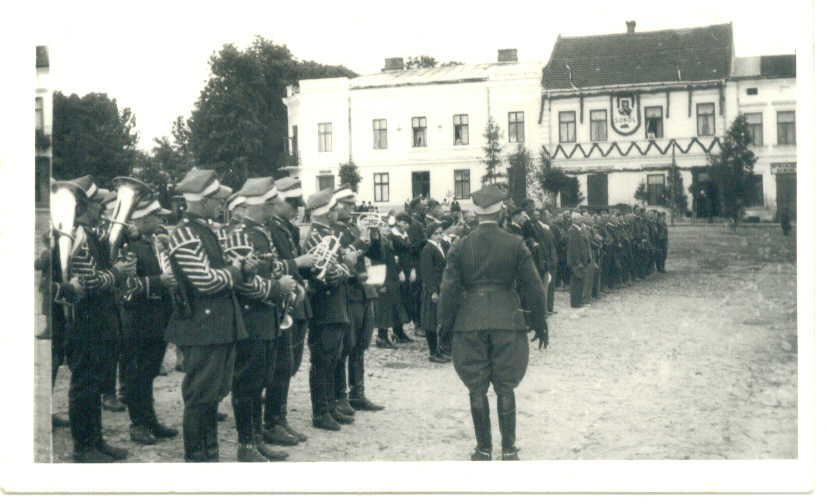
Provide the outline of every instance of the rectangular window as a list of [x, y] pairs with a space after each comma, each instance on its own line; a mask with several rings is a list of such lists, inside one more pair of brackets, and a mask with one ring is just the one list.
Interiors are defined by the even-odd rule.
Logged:
[[647, 139], [652, 139], [663, 138], [663, 109], [661, 106], [645, 107], [646, 133]]
[[697, 132], [698, 136], [711, 136], [715, 134], [715, 112], [714, 103], [702, 103], [697, 105]]
[[389, 202], [389, 173], [374, 173], [374, 202]]
[[525, 141], [524, 112], [509, 112], [508, 116], [509, 128], [509, 143], [521, 143]]
[[560, 143], [575, 142], [576, 140], [575, 118], [576, 118], [575, 112], [559, 112], [559, 139]]
[[648, 203], [650, 205], [659, 205], [663, 206], [666, 205], [665, 184], [665, 175], [647, 175], [648, 193], [649, 198]]
[[454, 191], [456, 199], [470, 199], [470, 170], [455, 170], [455, 189]]
[[333, 175], [319, 175], [318, 178], [319, 191], [325, 190], [329, 188], [334, 189], [335, 179]]
[[590, 113], [590, 127], [591, 135], [590, 137], [592, 142], [607, 141], [607, 113], [605, 109], [603, 110], [592, 110]]
[[795, 115], [795, 112], [778, 112], [778, 123], [777, 127], [778, 145], [796, 145]]
[[469, 119], [467, 114], [453, 115], [454, 138], [453, 143], [455, 145], [469, 145]]
[[413, 147], [427, 147], [427, 121], [425, 117], [412, 117], [412, 124], [413, 136], [412, 141]]
[[332, 123], [327, 123], [318, 123], [318, 152], [332, 152]]
[[746, 206], [764, 206], [763, 189], [763, 176], [760, 174], [752, 174], [752, 183], [750, 186], [751, 191], [747, 196], [745, 203]]
[[44, 120], [44, 101], [42, 97], [35, 97], [35, 128], [41, 130], [45, 127]]
[[747, 126], [750, 136], [750, 144], [754, 146], [763, 146], [763, 113], [747, 113], [745, 116], [747, 122]]
[[387, 123], [387, 119], [375, 119], [373, 122], [373, 149], [388, 149]]

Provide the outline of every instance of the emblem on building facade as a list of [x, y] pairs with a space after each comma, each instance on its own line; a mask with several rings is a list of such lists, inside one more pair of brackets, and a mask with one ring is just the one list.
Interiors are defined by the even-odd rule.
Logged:
[[611, 96], [611, 125], [613, 130], [617, 133], [624, 136], [628, 136], [636, 132], [640, 126], [641, 122], [639, 102], [639, 98], [636, 94], [628, 93], [620, 93]]

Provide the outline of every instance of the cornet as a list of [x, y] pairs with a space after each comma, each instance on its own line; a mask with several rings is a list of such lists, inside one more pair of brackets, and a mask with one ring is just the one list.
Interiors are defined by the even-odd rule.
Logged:
[[320, 280], [324, 279], [330, 266], [337, 262], [337, 255], [340, 245], [339, 237], [334, 235], [328, 235], [323, 237], [321, 241], [309, 251], [314, 268], [321, 270], [316, 278]]

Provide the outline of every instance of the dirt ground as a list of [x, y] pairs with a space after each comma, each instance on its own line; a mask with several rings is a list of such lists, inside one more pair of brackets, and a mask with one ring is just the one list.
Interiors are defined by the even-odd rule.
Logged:
[[[783, 237], [778, 227], [759, 226], [740, 228], [736, 234], [722, 226], [670, 226], [670, 250], [666, 272], [615, 292], [582, 309], [570, 309], [568, 292], [556, 292], [556, 314], [549, 318], [552, 338], [548, 349], [539, 351], [533, 343], [527, 375], [516, 392], [518, 411], [517, 443], [522, 460], [558, 460], [797, 459], [798, 391], [795, 236]], [[475, 444], [466, 391], [450, 365], [429, 363], [425, 339], [416, 337], [416, 342], [391, 351], [372, 346], [366, 355], [367, 396], [387, 407], [382, 412], [357, 412], [356, 423], [334, 433], [311, 428], [307, 355], [291, 387], [290, 424], [310, 437], [307, 442], [288, 449], [291, 461], [466, 461]], [[127, 462], [183, 462], [182, 438], [142, 447], [129, 440], [127, 413], [103, 412], [104, 435], [111, 443], [131, 449]], [[174, 371], [174, 352], [168, 350], [165, 365], [170, 374], [155, 380], [156, 409], [162, 422], [180, 428], [183, 410], [180, 389], [181, 373]], [[221, 462], [236, 460], [236, 433], [228, 397], [219, 408], [231, 416], [219, 426]], [[70, 462], [72, 446], [68, 428], [53, 430], [53, 462]], [[53, 410], [66, 416], [69, 370], [61, 366], [53, 397]], [[48, 392], [48, 341], [37, 341], [36, 380]], [[35, 452], [48, 459], [49, 429], [41, 423]], [[495, 411], [492, 415], [495, 456], [499, 454], [499, 436]], [[494, 409], [493, 390], [488, 393]]]

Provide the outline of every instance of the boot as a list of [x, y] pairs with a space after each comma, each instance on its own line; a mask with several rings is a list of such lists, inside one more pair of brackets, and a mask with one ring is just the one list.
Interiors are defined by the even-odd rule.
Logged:
[[170, 427], [160, 424], [156, 418], [148, 427], [151, 434], [157, 438], [171, 438], [176, 437], [179, 432], [176, 428]]
[[355, 418], [353, 416], [349, 416], [341, 413], [338, 409], [334, 407], [331, 411], [330, 415], [334, 420], [340, 424], [352, 424], [355, 422]]
[[132, 424], [129, 428], [130, 437], [134, 442], [145, 445], [153, 445], [157, 442], [156, 438], [152, 434], [147, 426], [143, 424]]
[[106, 410], [114, 412], [122, 412], [126, 410], [126, 406], [119, 400], [117, 396], [113, 393], [114, 394], [107, 394], [102, 397], [102, 407]]
[[499, 422], [499, 426], [502, 439], [502, 460], [511, 461], [518, 460], [517, 453], [518, 449], [515, 447], [516, 435], [516, 408], [515, 397], [513, 391], [497, 395], [497, 407]]
[[313, 427], [326, 430], [333, 431], [341, 431], [341, 425], [332, 417], [330, 413], [325, 413], [324, 415], [314, 416], [312, 421]]
[[128, 450], [124, 448], [113, 446], [108, 444], [101, 438], [98, 443], [97, 448], [101, 452], [111, 457], [115, 460], [122, 460], [127, 458], [128, 454]]
[[349, 398], [349, 402], [352, 407], [356, 410], [369, 411], [380, 411], [385, 409], [385, 407], [381, 405], [375, 404], [368, 399], [364, 395]]
[[471, 393], [470, 397], [471, 411], [477, 443], [476, 449], [471, 458], [474, 461], [491, 460], [492, 444], [490, 416], [489, 404], [487, 395], [480, 393]]
[[88, 450], [76, 451], [73, 454], [73, 459], [75, 463], [113, 463], [114, 458], [103, 452], [97, 449], [93, 448]]
[[204, 429], [204, 421], [203, 417], [206, 412], [206, 406], [202, 405], [191, 406], [184, 409], [183, 424], [183, 434], [185, 458], [185, 462], [206, 462], [206, 448], [203, 429]]
[[292, 428], [287, 421], [286, 418], [282, 418], [279, 422], [279, 426], [285, 430], [289, 434], [299, 440], [299, 442], [305, 442], [308, 437], [304, 434], [297, 431]]
[[239, 443], [237, 454], [237, 462], [268, 462], [268, 459], [260, 453], [257, 446], [253, 444], [245, 444]]
[[287, 452], [275, 450], [266, 445], [263, 438], [262, 423], [262, 406], [261, 393], [259, 392], [252, 398], [252, 412], [253, 432], [256, 444], [259, 454], [271, 461], [284, 461], [289, 456]]
[[378, 348], [393, 349], [397, 349], [394, 343], [390, 340], [387, 329], [379, 329], [377, 339], [376, 345]]
[[337, 400], [335, 408], [337, 412], [347, 416], [355, 416], [356, 411], [350, 404], [346, 397], [342, 397]]
[[278, 451], [266, 445], [261, 437], [257, 437], [257, 449], [259, 454], [260, 454], [268, 460], [273, 461], [285, 461], [289, 456], [288, 452], [282, 451]]
[[263, 432], [263, 437], [266, 442], [270, 444], [274, 444], [284, 446], [292, 446], [296, 445], [300, 442], [298, 438], [287, 432], [285, 428], [278, 424], [275, 424], [272, 428], [268, 429]]
[[219, 462], [219, 446], [217, 433], [218, 411], [218, 403], [207, 405], [205, 414], [203, 418], [203, 429], [202, 431], [204, 439], [206, 462]]

